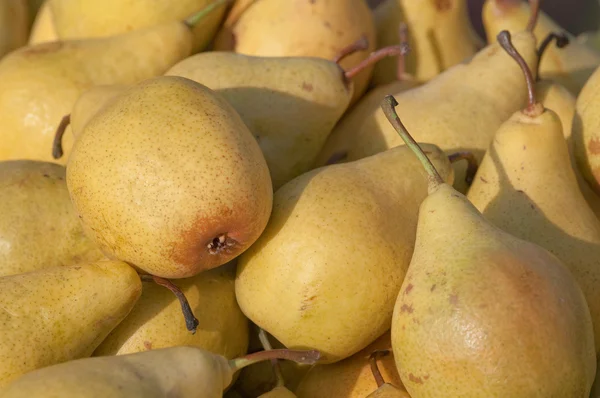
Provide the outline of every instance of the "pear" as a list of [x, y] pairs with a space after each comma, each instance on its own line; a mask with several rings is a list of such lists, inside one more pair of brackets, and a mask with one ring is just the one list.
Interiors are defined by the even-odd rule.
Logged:
[[0, 331], [0, 388], [22, 375], [33, 370], [79, 358], [88, 357], [107, 335], [132, 309], [141, 292], [140, 278], [130, 265], [117, 261], [102, 261], [93, 263], [62, 267], [51, 267], [28, 273], [0, 278]]
[[260, 361], [275, 358], [283, 358], [306, 363], [313, 363], [319, 357], [317, 352], [278, 350], [266, 351], [231, 360], [195, 347], [184, 346], [167, 348], [119, 356], [97, 357], [77, 360], [32, 372], [18, 379], [0, 392], [0, 398], [19, 398], [43, 396], [49, 398], [163, 398], [171, 397], [190, 398], [219, 398], [223, 396], [223, 390], [231, 383], [234, 373], [244, 367]]
[[125, 261], [148, 273], [166, 278], [186, 278], [228, 262], [248, 248], [258, 237], [266, 226], [272, 207], [272, 184], [265, 160], [256, 141], [233, 108], [220, 96], [203, 85], [182, 77], [165, 76], [151, 79], [133, 86], [114, 99], [88, 122], [72, 151], [67, 168], [67, 185], [74, 205], [91, 236], [108, 255]]
[[[572, 44], [563, 49], [555, 48], [550, 48], [540, 62], [540, 76], [544, 79], [550, 79], [559, 83], [571, 91], [574, 95], [578, 94], [589, 77], [600, 63], [600, 53], [576, 41], [573, 36], [565, 32]], [[521, 0], [486, 0], [483, 9], [483, 21], [488, 40], [493, 41], [500, 31], [507, 30], [514, 34], [525, 29], [532, 14], [538, 12], [539, 0], [531, 0], [532, 6]], [[540, 10], [534, 30], [535, 35], [540, 41], [551, 33], [564, 31], [561, 27], [547, 15]]]
[[490, 223], [464, 196], [443, 181], [432, 164], [403, 126], [393, 107], [397, 104], [392, 96], [387, 96], [382, 105], [391, 122], [422, 162], [428, 173], [429, 194], [420, 207], [414, 254], [394, 308], [391, 333], [394, 356], [402, 380], [411, 397], [416, 398], [444, 395], [454, 397], [588, 397], [596, 370], [596, 360], [593, 328], [589, 310], [582, 292], [568, 269], [557, 257], [541, 247], [510, 235]]
[[230, 359], [245, 355], [248, 347], [248, 322], [236, 302], [234, 288], [235, 264], [231, 263], [202, 273], [194, 277], [177, 281], [177, 285], [185, 295], [195, 316], [201, 320], [195, 334], [188, 333], [179, 303], [170, 291], [154, 283], [144, 283], [142, 294], [136, 305], [130, 313], [106, 338], [94, 352], [94, 356], [120, 355], [175, 346], [195, 346]]
[[81, 224], [71, 203], [65, 180], [65, 166], [44, 162], [22, 160], [0, 162], [0, 276], [24, 273], [48, 267], [70, 265], [81, 262], [94, 261], [103, 258], [101, 251], [84, 233]]
[[28, 19], [29, 17], [27, 0], [5, 0], [0, 3], [0, 59], [6, 54], [14, 50], [27, 44], [29, 30]]
[[[53, 161], [50, 150], [53, 136], [62, 117], [70, 113], [74, 103], [83, 91], [96, 85], [109, 84], [132, 84], [162, 74], [173, 65], [191, 54], [193, 37], [190, 28], [211, 12], [210, 6], [184, 22], [174, 21], [115, 37], [107, 38], [44, 43], [24, 48], [11, 53], [0, 61], [0, 160], [29, 159]], [[68, 148], [73, 144], [66, 142], [64, 147]]]
[[[357, 398], [363, 398], [379, 388], [371, 370], [369, 357], [374, 351], [387, 349], [391, 348], [390, 332], [388, 331], [371, 344], [352, 356], [336, 363], [323, 365], [318, 364], [312, 367], [303, 379], [295, 392], [299, 398], [327, 398], [334, 397]], [[383, 378], [397, 385], [402, 385], [392, 354], [381, 358], [379, 362], [378, 369]]]
[[[321, 363], [332, 363], [350, 356], [365, 347], [389, 329], [393, 302], [404, 277], [413, 247], [418, 205], [426, 193], [423, 170], [406, 147], [400, 147], [359, 161], [323, 167], [304, 174], [281, 187], [274, 196], [273, 213], [264, 232], [252, 247], [240, 256], [237, 269], [236, 296], [241, 309], [248, 318], [289, 348], [306, 347], [319, 350], [322, 354]], [[450, 162], [440, 149], [432, 145], [425, 146], [440, 167], [445, 178], [453, 180]]]
[[[219, 35], [220, 40], [216, 41], [214, 48], [219, 51], [232, 51], [246, 55], [279, 57], [290, 56], [302, 56], [332, 59], [346, 46], [364, 36], [368, 39], [368, 51], [357, 52], [345, 58], [340, 64], [343, 68], [348, 69], [357, 65], [376, 49], [376, 33], [372, 14], [365, 0], [308, 1], [304, 0], [261, 0], [252, 2], [227, 29], [227, 33]], [[355, 79], [355, 88], [351, 102], [358, 100], [366, 90], [373, 68], [369, 65]]]
[[28, 42], [29, 45], [33, 45], [46, 42], [53, 42], [59, 40], [54, 23], [52, 12], [50, 5], [50, 0], [45, 0], [40, 9], [36, 17], [32, 26]]
[[194, 52], [203, 50], [211, 40], [217, 30], [226, 10], [226, 4], [230, 0], [180, 0], [175, 2], [168, 0], [140, 0], [123, 2], [122, 0], [49, 0], [58, 36], [62, 40], [97, 38], [118, 35], [138, 29], [142, 29], [186, 18], [193, 13], [205, 7], [216, 7], [201, 22], [192, 28]]
[[[419, 82], [428, 81], [446, 69], [472, 57], [483, 46], [483, 42], [475, 33], [469, 19], [466, 0], [428, 1], [398, 0], [386, 0], [374, 10], [374, 14], [377, 30], [377, 42], [379, 46], [387, 46], [399, 43], [397, 28], [400, 22], [407, 23], [411, 39], [411, 47], [414, 51], [414, 55], [407, 65], [407, 72], [413, 74]], [[372, 82], [376, 85], [386, 84], [395, 80], [395, 64], [390, 60], [384, 60], [375, 66]]]

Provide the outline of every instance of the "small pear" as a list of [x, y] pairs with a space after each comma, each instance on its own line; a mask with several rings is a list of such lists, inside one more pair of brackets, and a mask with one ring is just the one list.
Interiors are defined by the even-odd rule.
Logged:
[[282, 358], [307, 363], [314, 363], [319, 357], [318, 352], [279, 350], [266, 351], [231, 360], [198, 348], [183, 346], [117, 356], [87, 358], [45, 368], [28, 374], [18, 379], [0, 392], [0, 398], [29, 398], [34, 397], [61, 398], [164, 398], [172, 397], [187, 398], [222, 398], [224, 389], [231, 383], [233, 376], [239, 369], [257, 362], [274, 358]]
[[202, 273], [194, 277], [177, 281], [177, 285], [186, 297], [194, 314], [199, 320], [199, 324], [194, 335], [187, 331], [179, 303], [170, 291], [152, 282], [144, 283], [142, 294], [136, 305], [130, 313], [104, 340], [94, 352], [94, 356], [120, 355], [175, 346], [195, 346], [230, 359], [245, 355], [248, 347], [248, 320], [241, 312], [235, 298], [234, 286], [235, 264], [231, 263]]
[[412, 398], [439, 396], [440, 392], [449, 397], [588, 397], [596, 370], [596, 360], [593, 328], [589, 310], [582, 292], [570, 272], [558, 258], [541, 247], [510, 235], [491, 224], [465, 197], [442, 180], [432, 164], [403, 126], [393, 107], [397, 104], [392, 96], [387, 96], [382, 105], [391, 122], [413, 150], [428, 171], [429, 195], [420, 205], [415, 250], [395, 305], [392, 323], [392, 345], [397, 366], [404, 385]]
[[5, 0], [0, 3], [0, 59], [6, 54], [14, 50], [27, 44], [29, 31], [28, 16], [29, 18], [27, 0]]
[[[317, 57], [331, 60], [346, 46], [365, 36], [369, 43], [367, 51], [357, 52], [345, 58], [340, 64], [345, 69], [349, 69], [367, 58], [368, 54], [377, 48], [375, 27], [372, 14], [365, 0], [308, 1], [304, 0], [262, 0], [252, 2], [230, 27], [225, 27], [229, 33], [220, 34], [214, 48], [218, 51], [232, 51], [243, 54], [257, 56], [284, 57], [290, 56]], [[358, 100], [366, 90], [373, 68], [369, 65], [356, 78], [352, 102]]]
[[59, 40], [54, 23], [52, 12], [50, 5], [50, 0], [45, 0], [40, 9], [33, 23], [29, 37], [28, 44], [31, 45], [48, 42], [54, 42]]
[[0, 388], [22, 375], [33, 370], [79, 358], [88, 357], [114, 327], [120, 323], [133, 307], [141, 292], [140, 278], [132, 268], [123, 262], [113, 261], [104, 261], [79, 265], [48, 268], [28, 273], [0, 278], [0, 354]]
[[488, 40], [492, 43], [501, 30], [507, 30], [514, 34], [526, 29], [533, 13], [539, 13], [535, 27], [533, 31], [537, 39], [541, 41], [551, 33], [562, 32], [569, 38], [572, 44], [562, 49], [553, 47], [548, 49], [546, 54], [540, 62], [539, 75], [544, 79], [549, 79], [557, 82], [569, 89], [574, 95], [578, 94], [589, 77], [600, 63], [600, 53], [580, 43], [571, 35], [565, 32], [558, 24], [542, 11], [538, 10], [540, 0], [530, 0], [529, 3], [522, 0], [486, 0], [483, 9], [483, 22]]
[[99, 260], [104, 256], [94, 242], [85, 235], [78, 217], [71, 203], [65, 179], [66, 170], [64, 166], [45, 162], [19, 160], [0, 162], [0, 276], [24, 273], [47, 267], [71, 265], [76, 263]]
[[[240, 256], [237, 269], [236, 296], [241, 309], [249, 319], [272, 335], [287, 347], [308, 347], [319, 350], [322, 354], [321, 363], [337, 362], [361, 350], [389, 329], [393, 302], [404, 276], [413, 248], [417, 209], [426, 192], [423, 170], [406, 147], [400, 147], [359, 161], [323, 167], [304, 174], [281, 187], [274, 196], [273, 212], [265, 231], [251, 248]], [[435, 145], [425, 145], [446, 179], [452, 180], [452, 169], [447, 157]]]
[[108, 255], [125, 261], [148, 273], [166, 278], [186, 278], [228, 262], [244, 251], [259, 237], [266, 225], [272, 208], [272, 184], [265, 160], [256, 141], [237, 113], [222, 97], [203, 85], [182, 77], [162, 76], [133, 86], [114, 99], [87, 123], [71, 154], [67, 168], [67, 185], [74, 205], [90, 235]]

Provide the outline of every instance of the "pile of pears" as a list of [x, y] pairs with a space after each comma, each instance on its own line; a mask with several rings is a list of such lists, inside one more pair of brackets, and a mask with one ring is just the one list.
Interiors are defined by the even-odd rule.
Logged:
[[375, 6], [365, 0], [8, 0], [0, 2], [0, 398], [220, 398], [488, 398], [600, 398], [600, 43], [598, 31], [574, 37], [544, 13], [539, 0], [485, 0], [481, 17], [486, 37], [478, 37], [469, 19], [466, 0], [383, 0]]

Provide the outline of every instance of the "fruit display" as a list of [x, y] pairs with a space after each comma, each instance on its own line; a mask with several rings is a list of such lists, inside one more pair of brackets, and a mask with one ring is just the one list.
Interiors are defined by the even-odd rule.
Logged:
[[589, 30], [591, 14], [581, 16], [582, 30], [565, 30], [550, 1], [533, 0], [5, 0], [0, 7], [0, 398], [600, 398], [600, 31]]

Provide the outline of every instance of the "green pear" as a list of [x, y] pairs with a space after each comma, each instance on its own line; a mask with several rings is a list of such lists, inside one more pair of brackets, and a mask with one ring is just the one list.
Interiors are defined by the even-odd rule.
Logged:
[[29, 29], [29, 12], [27, 0], [5, 0], [0, 3], [0, 59], [6, 54], [14, 50], [27, 44]]
[[0, 162], [0, 276], [24, 273], [48, 267], [71, 265], [78, 263], [98, 260], [104, 257], [98, 247], [85, 235], [78, 217], [71, 203], [65, 179], [65, 166], [44, 162], [22, 160]]
[[[322, 354], [321, 363], [332, 363], [352, 355], [368, 345], [389, 329], [394, 300], [404, 277], [413, 248], [417, 209], [426, 192], [423, 170], [406, 147], [400, 147], [359, 161], [323, 167], [304, 174], [281, 187], [274, 196], [273, 212], [265, 231], [252, 247], [241, 255], [238, 263], [236, 283], [236, 296], [240, 307], [247, 317], [289, 348], [306, 347], [319, 350]], [[445, 154], [434, 145], [425, 145], [446, 177], [452, 181], [452, 168]]]
[[231, 360], [196, 347], [182, 346], [118, 356], [98, 357], [82, 359], [41, 369], [21, 377], [0, 392], [0, 398], [26, 398], [43, 396], [49, 398], [168, 398], [172, 397], [185, 398], [222, 398], [224, 389], [231, 383], [235, 371], [260, 361], [275, 358], [282, 358], [311, 364], [319, 357], [317, 352], [278, 350], [266, 351]]
[[428, 173], [429, 196], [420, 205], [415, 248], [413, 256], [394, 308], [392, 324], [392, 345], [395, 359], [403, 383], [412, 398], [439, 396], [440, 392], [450, 397], [588, 397], [596, 370], [594, 335], [589, 309], [582, 292], [571, 273], [557, 257], [541, 247], [510, 235], [488, 222], [466, 197], [444, 182], [433, 165], [405, 129], [393, 107], [397, 104], [390, 95], [382, 105], [391, 122], [422, 162]]
[[186, 278], [228, 262], [244, 251], [259, 237], [266, 225], [272, 208], [272, 184], [266, 162], [256, 141], [235, 110], [220, 96], [203, 85], [182, 77], [162, 76], [133, 86], [114, 99], [89, 121], [74, 147], [67, 166], [67, 185], [74, 205], [90, 235], [108, 255], [125, 261], [148, 273], [166, 278]]
[[[75, 102], [83, 91], [96, 85], [111, 84], [132, 84], [162, 74], [173, 65], [191, 54], [193, 37], [190, 27], [210, 13], [210, 6], [186, 21], [174, 21], [114, 37], [84, 40], [76, 40], [44, 43], [26, 47], [11, 53], [0, 60], [0, 160], [29, 159], [53, 161], [51, 147], [55, 132], [63, 116], [70, 113]], [[64, 147], [69, 148], [72, 143], [66, 142]]]
[[130, 313], [104, 340], [94, 352], [94, 356], [120, 355], [175, 346], [195, 346], [230, 359], [245, 355], [248, 347], [248, 320], [241, 312], [235, 298], [234, 284], [235, 272], [235, 264], [229, 264], [204, 272], [192, 278], [178, 280], [176, 284], [185, 295], [194, 314], [201, 322], [193, 335], [187, 330], [179, 302], [169, 290], [152, 282], [144, 283], [142, 294], [136, 305]]
[[73, 266], [47, 268], [28, 273], [0, 278], [0, 354], [2, 358], [0, 365], [0, 388], [27, 372], [51, 365], [89, 356], [115, 326], [121, 322], [133, 307], [141, 292], [140, 278], [130, 265], [117, 261], [103, 261]]
[[59, 40], [56, 30], [50, 5], [50, 0], [45, 0], [38, 12], [33, 23], [29, 37], [28, 44], [33, 45], [46, 42], [54, 42]]

